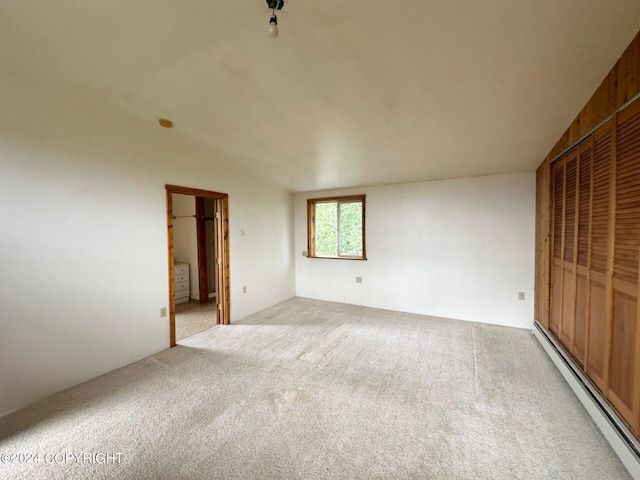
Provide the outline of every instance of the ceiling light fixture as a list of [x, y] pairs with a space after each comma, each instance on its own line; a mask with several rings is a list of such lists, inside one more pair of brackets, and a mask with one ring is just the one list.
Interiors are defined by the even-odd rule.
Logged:
[[275, 38], [279, 35], [278, 26], [278, 22], [277, 17], [275, 13], [276, 10], [281, 10], [284, 6], [284, 0], [266, 0], [268, 7], [272, 10], [272, 14], [269, 23], [269, 35], [271, 38]]

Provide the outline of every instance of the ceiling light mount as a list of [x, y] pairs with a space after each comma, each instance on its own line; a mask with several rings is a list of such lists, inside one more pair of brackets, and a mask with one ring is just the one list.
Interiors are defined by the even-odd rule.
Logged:
[[268, 4], [269, 9], [274, 10], [281, 10], [284, 6], [284, 0], [266, 0], [267, 6]]
[[268, 7], [272, 10], [272, 14], [269, 21], [269, 36], [275, 39], [278, 35], [278, 21], [277, 17], [275, 13], [276, 10], [281, 10], [284, 6], [284, 0], [266, 0]]

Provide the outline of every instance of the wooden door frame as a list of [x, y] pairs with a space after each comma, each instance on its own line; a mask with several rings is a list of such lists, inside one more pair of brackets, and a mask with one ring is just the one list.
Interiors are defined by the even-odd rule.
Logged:
[[217, 214], [216, 257], [219, 261], [216, 266], [216, 278], [218, 282], [216, 288], [217, 295], [216, 300], [216, 313], [217, 323], [226, 325], [230, 323], [229, 252], [228, 198], [228, 194], [167, 184], [165, 185], [167, 202], [167, 233], [168, 243], [169, 297], [170, 347], [174, 347], [176, 343], [175, 324], [175, 297], [174, 243], [173, 220], [173, 209], [172, 194], [188, 195], [196, 197], [211, 198], [216, 199], [216, 210]]

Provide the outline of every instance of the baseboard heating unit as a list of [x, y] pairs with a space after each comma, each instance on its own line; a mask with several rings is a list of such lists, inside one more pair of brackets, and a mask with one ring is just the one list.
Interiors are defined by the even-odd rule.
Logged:
[[571, 358], [559, 345], [555, 339], [547, 333], [541, 325], [536, 321], [533, 328], [533, 333], [592, 418], [624, 465], [635, 480], [640, 480], [640, 444], [628, 428]]

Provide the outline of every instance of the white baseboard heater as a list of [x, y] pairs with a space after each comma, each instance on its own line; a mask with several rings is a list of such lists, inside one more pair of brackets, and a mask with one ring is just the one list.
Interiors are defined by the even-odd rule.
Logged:
[[628, 428], [571, 358], [559, 345], [553, 337], [547, 333], [541, 325], [536, 321], [533, 328], [533, 333], [581, 402], [629, 472], [635, 480], [640, 480], [640, 444]]

